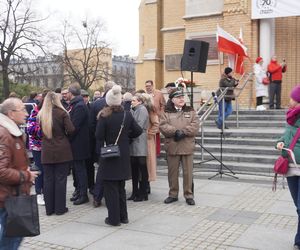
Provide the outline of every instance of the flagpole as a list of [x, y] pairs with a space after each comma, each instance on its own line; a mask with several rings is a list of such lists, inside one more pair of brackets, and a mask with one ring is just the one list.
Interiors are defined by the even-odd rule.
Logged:
[[219, 65], [220, 77], [222, 75], [221, 62], [221, 53], [222, 52], [218, 51], [219, 57]]

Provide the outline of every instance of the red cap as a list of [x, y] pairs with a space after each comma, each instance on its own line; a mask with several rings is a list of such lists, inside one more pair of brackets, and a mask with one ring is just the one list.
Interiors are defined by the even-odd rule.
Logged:
[[261, 57], [257, 57], [256, 62], [257, 63], [258, 63], [264, 59]]

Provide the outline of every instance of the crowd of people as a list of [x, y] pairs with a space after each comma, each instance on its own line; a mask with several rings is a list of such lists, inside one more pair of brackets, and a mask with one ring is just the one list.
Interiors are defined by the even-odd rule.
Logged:
[[[150, 183], [156, 180], [156, 159], [160, 152], [160, 132], [164, 135], [167, 155], [169, 174], [169, 193], [164, 202], [167, 204], [178, 200], [178, 182], [180, 161], [183, 167], [183, 181], [184, 197], [188, 205], [194, 205], [192, 169], [195, 137], [199, 129], [199, 120], [194, 110], [185, 104], [183, 89], [174, 85], [168, 92], [169, 96], [167, 104], [163, 95], [159, 90], [155, 89], [153, 81], [149, 80], [145, 82], [145, 90], [140, 90], [133, 93], [122, 93], [122, 87], [111, 81], [105, 83], [103, 96], [95, 92], [93, 99], [89, 101], [89, 93], [76, 84], [55, 91], [47, 90], [40, 94], [33, 93], [23, 102], [19, 98], [11, 96], [0, 105], [0, 211], [1, 235], [0, 246], [14, 246], [9, 249], [16, 249], [22, 238], [5, 237], [5, 227], [6, 211], [3, 204], [6, 197], [15, 194], [13, 187], [24, 186], [23, 193], [29, 194], [31, 184], [34, 182], [38, 205], [45, 206], [46, 215], [63, 215], [69, 211], [66, 200], [68, 198], [76, 205], [88, 203], [92, 194], [94, 207], [102, 206], [103, 198], [109, 214], [104, 220], [107, 225], [116, 226], [129, 222], [127, 208], [127, 200], [138, 202], [148, 201], [151, 190]], [[118, 144], [120, 152], [119, 157], [107, 158], [101, 156], [101, 147], [114, 144]], [[67, 177], [72, 173], [74, 190], [71, 196], [67, 198]], [[132, 194], [126, 194], [124, 181], [132, 179]], [[31, 165], [26, 152], [26, 143], [33, 156], [33, 161]], [[18, 128], [26, 123], [25, 134]], [[98, 164], [99, 168], [95, 176], [95, 168]]]

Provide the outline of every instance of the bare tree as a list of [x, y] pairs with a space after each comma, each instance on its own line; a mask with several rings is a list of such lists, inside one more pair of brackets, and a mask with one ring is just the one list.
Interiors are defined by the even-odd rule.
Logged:
[[115, 83], [120, 84], [125, 92], [130, 92], [134, 90], [135, 88], [135, 76], [130, 67], [130, 65], [127, 65], [127, 67], [124, 67], [122, 72], [119, 68], [119, 71], [118, 69], [112, 72], [112, 77]]
[[[82, 22], [82, 27], [76, 27], [65, 21], [62, 37], [62, 41], [64, 52], [64, 59], [65, 78], [67, 82], [76, 82], [80, 84], [81, 88], [88, 89], [92, 84], [103, 80], [107, 81], [110, 77], [111, 51], [108, 47], [109, 45], [102, 37], [104, 33], [103, 24], [99, 20], [87, 22], [87, 21]], [[77, 49], [70, 49], [73, 45], [77, 45]]]
[[2, 73], [3, 87], [3, 92], [5, 99], [9, 94], [9, 75], [13, 70], [9, 66], [12, 59], [21, 60], [25, 57], [34, 56], [37, 52], [38, 49], [43, 51], [42, 34], [38, 26], [44, 19], [37, 18], [31, 8], [31, 1], [19, 0], [0, 0], [0, 72]]

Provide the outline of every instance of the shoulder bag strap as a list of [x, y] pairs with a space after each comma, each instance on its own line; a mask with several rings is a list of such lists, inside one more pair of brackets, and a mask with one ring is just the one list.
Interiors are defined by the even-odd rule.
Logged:
[[121, 126], [120, 131], [119, 129], [119, 133], [116, 140], [114, 145], [117, 145], [117, 143], [121, 134], [122, 130], [124, 126], [125, 119], [126, 115], [126, 111], [124, 110], [123, 120]]
[[289, 149], [293, 150], [296, 144], [296, 143], [300, 136], [300, 128], [298, 128], [296, 133], [289, 147]]

